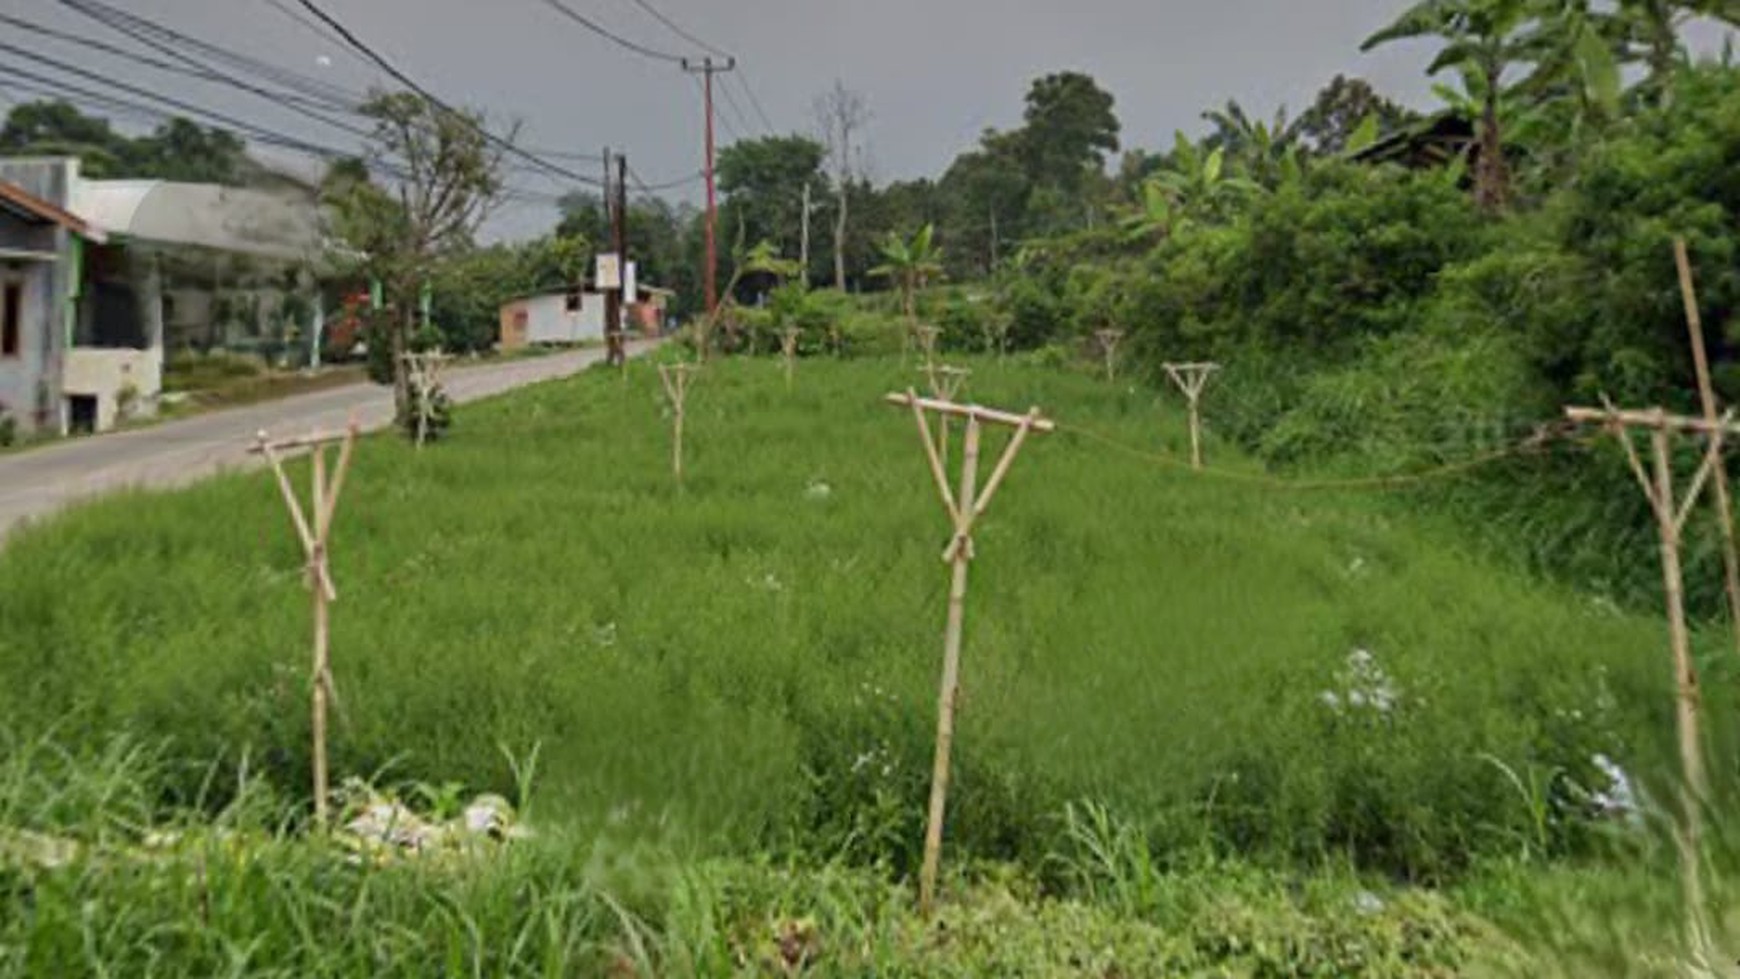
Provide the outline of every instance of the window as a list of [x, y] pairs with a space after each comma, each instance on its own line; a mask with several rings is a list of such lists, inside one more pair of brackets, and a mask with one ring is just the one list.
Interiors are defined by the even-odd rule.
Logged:
[[567, 291], [565, 299], [565, 311], [571, 313], [576, 313], [580, 311], [582, 307], [582, 294], [580, 288], [573, 288]]
[[20, 355], [23, 310], [22, 306], [23, 292], [22, 284], [15, 281], [0, 283], [0, 357], [14, 358]]

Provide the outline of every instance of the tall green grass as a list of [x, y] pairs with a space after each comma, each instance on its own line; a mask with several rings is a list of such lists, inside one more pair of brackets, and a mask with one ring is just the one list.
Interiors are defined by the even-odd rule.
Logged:
[[[791, 393], [768, 361], [710, 363], [689, 397], [686, 484], [671, 482], [666, 414], [650, 365], [595, 372], [464, 410], [449, 441], [419, 453], [391, 438], [362, 445], [336, 526], [333, 658], [339, 698], [333, 769], [511, 790], [510, 756], [540, 750], [539, 819], [577, 833], [607, 831], [702, 853], [806, 852], [901, 873], [913, 860], [927, 784], [947, 574], [939, 556], [948, 532], [909, 417], [879, 399], [919, 378], [893, 361], [804, 361]], [[949, 831], [950, 855], [1016, 861], [1045, 874], [1046, 856], [1067, 845], [1066, 807], [1088, 799], [1133, 822], [1163, 870], [1182, 853], [1238, 853], [1280, 865], [1347, 864], [1408, 879], [1444, 880], [1484, 855], [1576, 852], [1587, 839], [1577, 786], [1597, 787], [1589, 756], [1603, 751], [1644, 777], [1666, 772], [1671, 680], [1658, 624], [1483, 564], [1389, 497], [1297, 492], [1207, 477], [1107, 449], [1078, 430], [1177, 455], [1186, 434], [1164, 394], [1021, 365], [973, 362], [972, 397], [1014, 409], [1040, 404], [1066, 427], [1026, 449], [977, 537]], [[291, 796], [306, 784], [308, 610], [293, 533], [266, 476], [242, 473], [172, 494], [134, 494], [81, 509], [16, 536], [0, 554], [0, 713], [14, 730], [102, 746], [117, 733], [168, 741], [179, 758], [240, 760]], [[223, 805], [225, 781], [196, 768], [162, 781], [159, 802]], [[1503, 768], [1550, 773], [1550, 820], [1520, 801]], [[1244, 466], [1227, 447], [1209, 445], [1217, 464]]]

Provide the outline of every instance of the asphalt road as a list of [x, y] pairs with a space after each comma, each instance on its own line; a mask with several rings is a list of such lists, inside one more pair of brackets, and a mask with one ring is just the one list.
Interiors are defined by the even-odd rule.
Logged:
[[[260, 464], [246, 452], [259, 430], [285, 437], [343, 427], [353, 414], [366, 431], [386, 427], [392, 420], [392, 390], [365, 382], [126, 431], [65, 441], [0, 457], [0, 539], [23, 520], [49, 514], [75, 501], [127, 487], [170, 487], [187, 484], [225, 469]], [[457, 402], [474, 401], [537, 382], [571, 375], [603, 358], [605, 351], [596, 348], [498, 364], [452, 369], [443, 380], [450, 397]], [[631, 344], [631, 354], [648, 349], [646, 344]]]

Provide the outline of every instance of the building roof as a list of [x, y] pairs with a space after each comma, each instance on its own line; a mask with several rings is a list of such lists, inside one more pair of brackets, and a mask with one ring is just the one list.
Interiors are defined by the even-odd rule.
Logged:
[[0, 209], [31, 222], [41, 224], [56, 224], [89, 240], [100, 243], [107, 239], [101, 228], [93, 227], [86, 221], [58, 206], [35, 196], [10, 182], [0, 181]]
[[128, 240], [168, 245], [201, 247], [286, 260], [312, 260], [325, 250], [317, 203], [281, 194], [216, 185], [149, 180], [94, 180], [79, 182], [71, 206], [91, 224]]
[[1446, 111], [1427, 117], [1412, 125], [1401, 129], [1348, 156], [1355, 162], [1374, 163], [1394, 162], [1411, 167], [1441, 166], [1476, 149], [1474, 127], [1470, 121], [1453, 111]]

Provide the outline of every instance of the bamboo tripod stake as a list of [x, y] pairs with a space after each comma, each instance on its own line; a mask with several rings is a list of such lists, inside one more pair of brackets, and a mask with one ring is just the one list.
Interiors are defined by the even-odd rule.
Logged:
[[[311, 708], [313, 789], [316, 825], [323, 829], [327, 826], [330, 789], [327, 755], [327, 714], [329, 701], [336, 701], [330, 669], [328, 605], [338, 598], [328, 562], [332, 525], [359, 429], [354, 419], [341, 434], [319, 434], [273, 442], [263, 430], [250, 451], [268, 460], [306, 556], [307, 583], [312, 593], [313, 643]], [[311, 510], [305, 512], [285, 470], [283, 452], [306, 448], [311, 450]], [[336, 466], [328, 480], [325, 449], [332, 443], [342, 443]]]
[[1221, 368], [1216, 363], [1167, 363], [1163, 365], [1171, 380], [1185, 394], [1188, 401], [1192, 466], [1199, 471], [1202, 467], [1200, 411], [1200, 397], [1212, 375]]
[[[1722, 537], [1725, 580], [1732, 637], [1736, 647], [1736, 652], [1740, 654], [1740, 558], [1737, 554], [1735, 529], [1726, 466], [1717, 464], [1712, 479], [1712, 504]], [[1704, 419], [1714, 424], [1718, 419], [1718, 408], [1709, 369], [1700, 314], [1686, 242], [1682, 238], [1675, 241], [1675, 253]]]
[[790, 390], [793, 384], [798, 345], [798, 341], [801, 334], [797, 328], [788, 328], [781, 334], [781, 352], [784, 363], [787, 389]]
[[921, 325], [914, 328], [924, 359], [923, 369], [930, 371], [936, 366], [935, 356], [941, 332], [940, 328], [932, 325]]
[[[1676, 677], [1678, 738], [1682, 771], [1681, 799], [1683, 826], [1679, 835], [1682, 883], [1693, 939], [1701, 940], [1703, 932], [1703, 904], [1700, 867], [1702, 807], [1708, 800], [1699, 714], [1702, 706], [1697, 673], [1691, 654], [1684, 599], [1681, 545], [1684, 527], [1713, 473], [1721, 467], [1724, 439], [1740, 432], [1731, 409], [1718, 421], [1670, 415], [1658, 408], [1648, 411], [1622, 411], [1609, 404], [1603, 409], [1567, 407], [1566, 416], [1573, 422], [1603, 424], [1622, 444], [1629, 464], [1657, 520], [1670, 643]], [[1709, 441], [1704, 457], [1683, 497], [1675, 491], [1671, 452], [1672, 436], [1681, 433], [1703, 433]], [[1647, 467], [1632, 442], [1631, 429], [1647, 429], [1652, 445], [1651, 466]]]
[[[938, 401], [955, 402], [971, 374], [971, 370], [942, 364], [932, 364], [920, 369], [926, 374], [932, 397]], [[944, 415], [938, 418], [939, 426], [937, 438], [938, 453], [944, 459], [948, 459], [949, 434], [951, 426], [948, 415]]]
[[[939, 696], [937, 736], [920, 887], [920, 911], [928, 916], [934, 905], [944, 823], [960, 669], [960, 658], [969, 565], [974, 555], [972, 536], [973, 525], [986, 511], [1030, 433], [1054, 431], [1054, 423], [1041, 417], [1037, 406], [1024, 415], [933, 399], [922, 399], [911, 388], [903, 394], [888, 394], [886, 401], [912, 409], [931, 472], [952, 525], [952, 537], [942, 556], [952, 567], [945, 638], [944, 661]], [[938, 453], [930, 429], [927, 412], [944, 417], [957, 416], [967, 419], [958, 494], [951, 489], [943, 458]], [[981, 492], [976, 481], [983, 423], [1011, 426], [1014, 432]]]
[[426, 441], [433, 414], [432, 395], [439, 389], [441, 373], [451, 356], [441, 351], [421, 352], [408, 352], [402, 355], [407, 365], [412, 389], [417, 393], [418, 401], [417, 409], [418, 415], [415, 439], [417, 447], [421, 448]]
[[683, 477], [683, 439], [686, 396], [694, 375], [701, 369], [697, 363], [659, 364], [660, 378], [673, 410], [673, 451], [672, 460], [673, 474], [679, 485]]
[[1113, 382], [1116, 378], [1117, 353], [1120, 342], [1124, 335], [1123, 330], [1111, 329], [1101, 329], [1094, 334], [1104, 354], [1106, 374], [1108, 382]]

